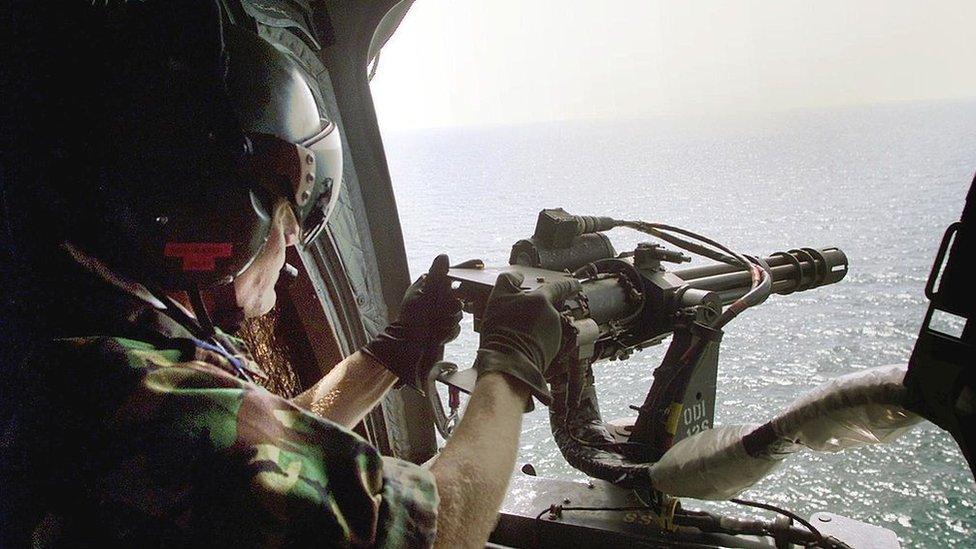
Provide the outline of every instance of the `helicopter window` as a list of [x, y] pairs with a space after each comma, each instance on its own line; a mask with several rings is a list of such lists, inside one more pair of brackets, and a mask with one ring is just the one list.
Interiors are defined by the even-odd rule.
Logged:
[[[850, 269], [841, 283], [790, 297], [775, 296], [727, 328], [718, 375], [716, 418], [721, 425], [764, 421], [801, 394], [834, 377], [873, 366], [907, 362], [925, 311], [924, 285], [945, 226], [957, 219], [972, 176], [976, 117], [976, 72], [958, 70], [976, 55], [976, 39], [960, 20], [961, 11], [976, 18], [976, 4], [957, 1], [931, 12], [926, 3], [820, 3], [814, 8], [794, 2], [757, 5], [673, 2], [627, 2], [609, 10], [604, 4], [416, 2], [388, 43], [371, 85], [399, 210], [411, 272], [417, 277], [439, 252], [458, 262], [476, 257], [493, 266], [507, 265], [512, 244], [531, 235], [540, 209], [561, 207], [573, 213], [678, 223], [753, 254], [801, 246], [839, 246], [850, 256]], [[974, 537], [976, 520], [969, 503], [976, 493], [960, 452], [948, 434], [929, 426], [915, 430], [898, 444], [840, 455], [802, 456], [754, 488], [809, 516], [827, 504], [897, 532], [905, 543], [953, 545]], [[665, 350], [662, 344], [622, 360], [593, 365], [603, 417], [635, 415], [628, 406], [640, 405]], [[541, 476], [581, 478], [565, 461], [553, 441], [545, 409], [526, 415], [519, 463], [531, 463]], [[471, 364], [479, 340], [467, 316], [459, 339], [447, 347], [447, 358], [463, 368]], [[950, 335], [960, 334], [960, 318], [937, 312], [931, 326]], [[644, 238], [611, 232], [617, 251], [631, 251]], [[940, 479], [917, 480], [916, 467], [919, 462]]]
[[928, 328], [939, 333], [950, 336], [957, 339], [961, 339], [963, 335], [963, 330], [965, 329], [966, 319], [948, 312], [937, 309], [935, 309], [929, 322]]

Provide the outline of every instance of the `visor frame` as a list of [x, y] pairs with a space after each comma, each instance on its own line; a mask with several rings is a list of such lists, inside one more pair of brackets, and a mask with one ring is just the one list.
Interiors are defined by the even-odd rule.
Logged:
[[321, 131], [301, 142], [301, 146], [310, 151], [315, 158], [316, 173], [313, 192], [306, 203], [311, 202], [311, 207], [305, 208], [305, 215], [296, 217], [299, 221], [301, 232], [298, 245], [304, 250], [314, 242], [325, 228], [337, 204], [343, 176], [343, 162], [341, 140], [337, 125], [328, 119], [320, 118]]

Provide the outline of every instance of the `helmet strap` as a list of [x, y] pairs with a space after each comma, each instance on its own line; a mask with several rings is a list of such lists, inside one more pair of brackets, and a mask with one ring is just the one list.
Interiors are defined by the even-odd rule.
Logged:
[[162, 303], [162, 312], [186, 328], [199, 339], [211, 339], [216, 333], [215, 326], [227, 333], [237, 332], [245, 317], [243, 309], [237, 305], [232, 284], [224, 284], [211, 290], [199, 289], [182, 291], [190, 303], [176, 295], [152, 289], [148, 290]]
[[245, 317], [244, 309], [237, 304], [236, 294], [232, 283], [220, 285], [208, 290], [201, 289], [187, 291], [194, 314], [198, 322], [208, 337], [216, 333], [215, 326], [227, 333], [235, 333], [240, 329]]
[[245, 318], [244, 309], [237, 302], [237, 297], [235, 292], [233, 283], [228, 283], [212, 288], [209, 292], [210, 302], [212, 305], [211, 317], [213, 324], [225, 332], [231, 334], [239, 331]]
[[199, 289], [186, 291], [187, 292], [193, 312], [204, 333], [208, 337], [213, 336], [216, 332], [209, 312], [204, 302], [203, 295], [203, 290]]

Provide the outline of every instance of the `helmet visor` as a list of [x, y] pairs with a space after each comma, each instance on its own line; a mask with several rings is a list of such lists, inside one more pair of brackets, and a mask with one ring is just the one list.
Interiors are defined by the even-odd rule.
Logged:
[[274, 196], [284, 196], [288, 200], [300, 228], [298, 243], [303, 248], [309, 245], [321, 234], [338, 200], [342, 177], [342, 156], [340, 136], [335, 124], [326, 120], [321, 120], [320, 129], [316, 134], [298, 144], [291, 143], [272, 135], [259, 133], [252, 133], [248, 135], [253, 150], [250, 169], [261, 185]]

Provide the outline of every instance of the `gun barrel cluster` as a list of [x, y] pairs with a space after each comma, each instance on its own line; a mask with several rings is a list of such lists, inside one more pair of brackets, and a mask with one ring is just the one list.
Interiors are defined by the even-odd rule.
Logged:
[[[764, 259], [773, 278], [773, 293], [784, 295], [835, 283], [844, 278], [848, 269], [847, 257], [841, 250], [835, 247], [817, 249], [811, 248], [802, 248], [772, 254]], [[750, 287], [750, 274], [743, 267], [719, 263], [711, 265], [674, 271], [673, 274], [689, 284], [692, 288], [714, 292], [718, 294], [722, 303], [727, 305], [744, 295]]]

